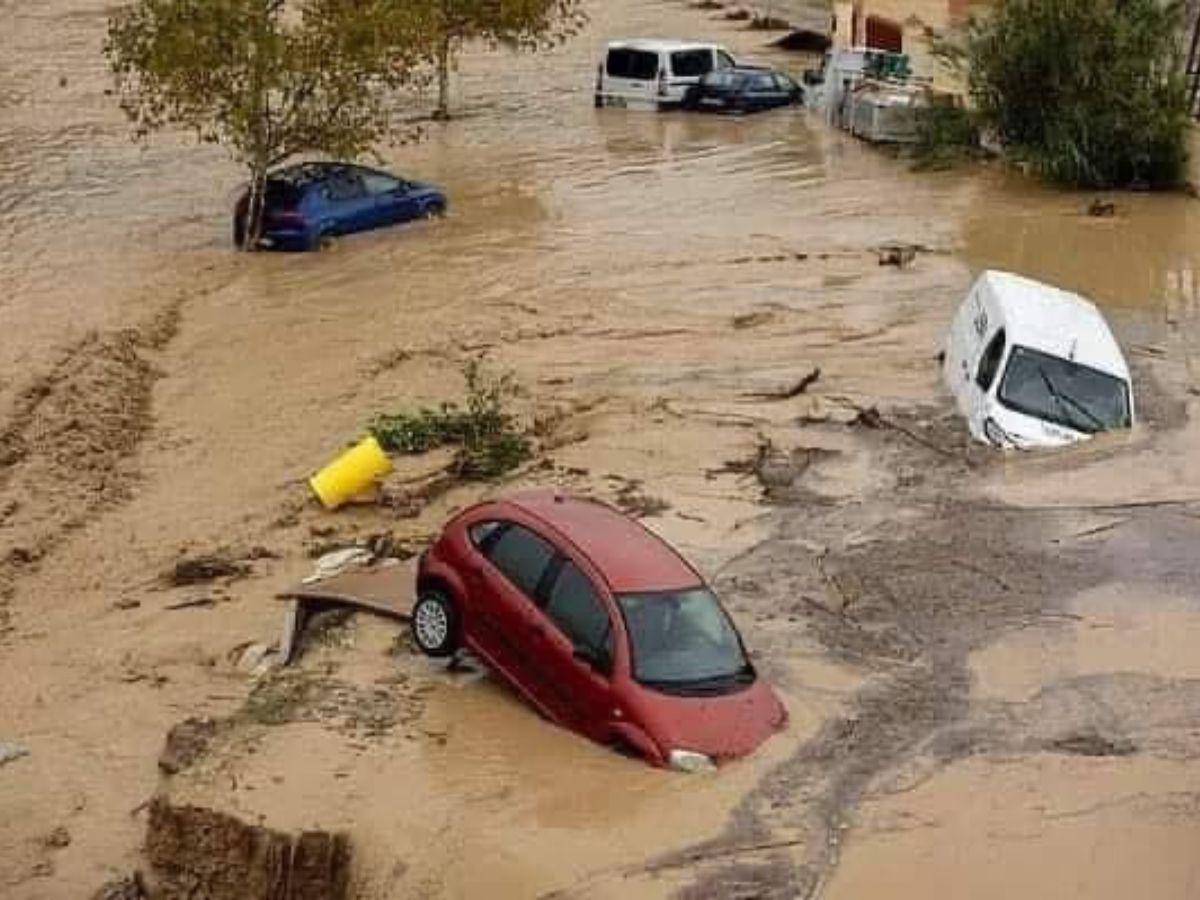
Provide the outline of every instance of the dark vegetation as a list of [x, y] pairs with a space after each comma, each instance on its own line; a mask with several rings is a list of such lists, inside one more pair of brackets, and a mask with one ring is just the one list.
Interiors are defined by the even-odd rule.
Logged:
[[[976, 125], [997, 140], [1008, 157], [1025, 164], [1049, 180], [1077, 187], [1168, 188], [1182, 183], [1186, 161], [1187, 96], [1180, 36], [1184, 13], [1182, 4], [1171, 0], [1004, 0], [989, 14], [973, 19], [958, 39], [935, 38], [935, 51], [946, 61], [965, 70]], [[966, 123], [934, 116], [925, 133], [934, 146], [950, 146], [968, 133]]]
[[980, 154], [978, 128], [972, 113], [961, 106], [940, 104], [934, 104], [920, 109], [917, 114], [917, 141], [912, 150], [914, 167], [919, 170], [937, 170], [947, 168]]
[[531, 456], [532, 443], [506, 404], [519, 392], [511, 373], [489, 376], [478, 360], [471, 360], [462, 367], [467, 391], [464, 403], [444, 402], [437, 409], [423, 408], [414, 413], [399, 413], [380, 416], [372, 424], [370, 430], [386, 451], [405, 454], [420, 454], [439, 447], [452, 446], [456, 448], [453, 472], [461, 478], [476, 480], [495, 478], [515, 468]]

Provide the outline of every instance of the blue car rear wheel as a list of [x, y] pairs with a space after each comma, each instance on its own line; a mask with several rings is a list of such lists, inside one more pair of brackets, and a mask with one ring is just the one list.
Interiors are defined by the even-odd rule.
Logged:
[[328, 229], [318, 228], [311, 231], [304, 249], [309, 252], [322, 250], [330, 243], [331, 235]]

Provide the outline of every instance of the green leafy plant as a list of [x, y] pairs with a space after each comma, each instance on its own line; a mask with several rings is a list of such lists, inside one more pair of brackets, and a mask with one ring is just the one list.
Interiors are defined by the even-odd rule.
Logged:
[[456, 446], [453, 469], [459, 477], [475, 480], [485, 480], [497, 477], [517, 467], [532, 455], [532, 443], [506, 404], [520, 392], [510, 372], [491, 377], [478, 360], [470, 360], [462, 367], [467, 393], [463, 405], [447, 401], [435, 409], [423, 408], [414, 413], [401, 413], [378, 416], [369, 429], [386, 451], [407, 454], [419, 454], [443, 446]]
[[1009, 156], [1026, 162], [1050, 180], [1081, 187], [1145, 186], [1155, 188], [1179, 185], [1185, 172], [1188, 119], [1187, 96], [1180, 36], [1184, 6], [1177, 0], [1000, 0], [991, 13], [971, 21], [960, 41], [942, 40], [933, 47], [937, 56], [963, 67], [978, 125], [995, 136]]

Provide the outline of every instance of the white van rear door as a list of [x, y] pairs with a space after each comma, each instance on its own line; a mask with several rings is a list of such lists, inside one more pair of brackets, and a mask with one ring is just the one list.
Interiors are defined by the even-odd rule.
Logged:
[[659, 54], [653, 51], [624, 47], [609, 48], [606, 58], [602, 92], [605, 103], [612, 106], [640, 105], [657, 99], [660, 64]]

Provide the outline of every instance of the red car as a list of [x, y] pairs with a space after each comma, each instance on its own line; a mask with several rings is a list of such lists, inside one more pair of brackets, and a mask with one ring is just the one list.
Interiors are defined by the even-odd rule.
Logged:
[[542, 491], [476, 506], [455, 517], [420, 561], [412, 627], [414, 640], [426, 655], [445, 658], [464, 646], [494, 669], [548, 719], [597, 741], [640, 756], [653, 764], [691, 771], [749, 753], [787, 722], [787, 713], [772, 689], [758, 676], [730, 619], [700, 575], [665, 542], [615, 509], [593, 500]]

